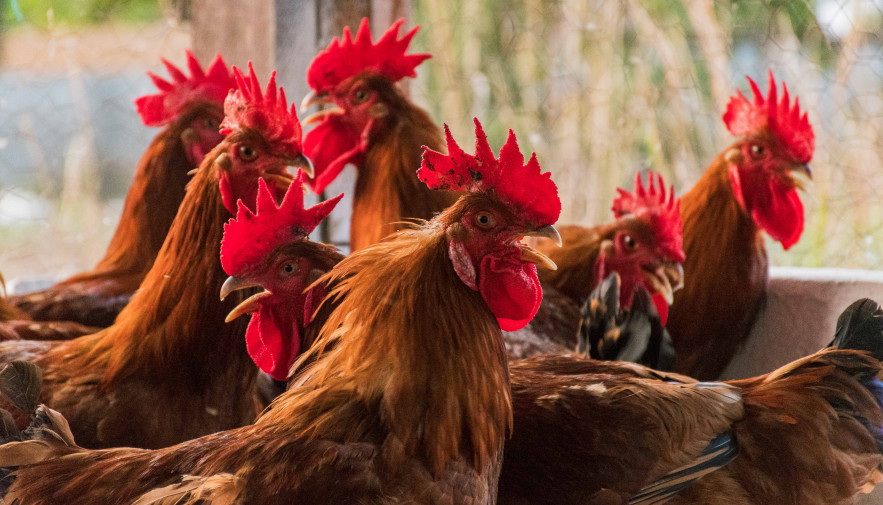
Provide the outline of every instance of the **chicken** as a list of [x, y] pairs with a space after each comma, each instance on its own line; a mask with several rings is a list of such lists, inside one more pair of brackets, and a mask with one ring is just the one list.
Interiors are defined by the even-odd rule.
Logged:
[[[852, 504], [860, 492], [868, 492], [881, 478], [883, 438], [883, 384], [877, 378], [883, 356], [883, 312], [876, 303], [866, 299], [856, 302], [842, 314], [833, 346], [763, 376], [724, 383], [699, 383], [675, 374], [664, 375], [633, 364], [584, 360], [571, 356], [546, 356], [510, 363], [514, 418], [513, 436], [506, 445], [498, 499], [499, 504], [640, 503], [690, 503], [739, 505], [746, 504]], [[847, 349], [871, 351], [871, 355]]]
[[[612, 207], [616, 220], [609, 224], [590, 228], [572, 225], [560, 227], [563, 246], [559, 249], [553, 241], [538, 238], [534, 244], [537, 249], [550, 257], [557, 266], [557, 270], [540, 269], [539, 274], [544, 286], [545, 299], [537, 316], [528, 327], [535, 336], [521, 339], [555, 342], [561, 350], [571, 351], [576, 347], [580, 318], [580, 310], [600, 282], [612, 272], [617, 272], [621, 280], [620, 304], [626, 311], [630, 306], [636, 289], [640, 287], [650, 292], [664, 324], [672, 293], [683, 285], [681, 262], [685, 260], [682, 245], [682, 226], [678, 209], [679, 203], [672, 187], [667, 193], [662, 176], [650, 172], [647, 187], [642, 182], [640, 174], [636, 175], [634, 193], [619, 188]], [[514, 357], [527, 357], [538, 353], [526, 352]]]
[[68, 342], [0, 342], [0, 361], [31, 360], [45, 371], [41, 401], [67, 417], [78, 442], [87, 447], [131, 446], [157, 448], [252, 422], [257, 414], [254, 398], [256, 370], [244, 346], [245, 324], [225, 325], [224, 315], [237, 304], [239, 295], [222, 303], [217, 295], [225, 278], [218, 256], [223, 227], [239, 199], [254, 206], [261, 176], [269, 181], [269, 187], [281, 195], [293, 178], [285, 171], [288, 164], [308, 168], [308, 162], [301, 152], [300, 126], [293, 108], [289, 113], [282, 89], [277, 91], [273, 75], [264, 95], [253, 71], [247, 78], [234, 68], [237, 89], [225, 101], [226, 116], [221, 126], [226, 138], [207, 155], [194, 176], [164, 244], [143, 284], [110, 328]]
[[320, 193], [350, 162], [358, 168], [350, 227], [350, 251], [356, 251], [376, 242], [407, 225], [402, 222], [411, 219], [428, 219], [454, 202], [458, 195], [449, 192], [431, 191], [419, 182], [415, 175], [424, 145], [438, 150], [442, 144], [442, 133], [425, 111], [413, 104], [395, 83], [403, 78], [416, 76], [415, 69], [430, 54], [405, 54], [418, 26], [399, 39], [398, 34], [404, 20], [397, 21], [376, 43], [372, 43], [368, 18], [362, 20], [354, 41], [348, 27], [344, 28], [342, 42], [336, 38], [313, 61], [306, 74], [312, 91], [304, 100], [302, 107], [317, 104], [332, 104], [336, 107], [323, 110], [305, 119], [304, 124], [321, 121], [319, 125], [307, 134], [304, 141], [305, 152], [315, 163], [316, 177], [310, 183], [315, 192]]
[[92, 270], [75, 275], [43, 291], [12, 297], [11, 302], [38, 321], [69, 320], [92, 326], [106, 327], [112, 324], [120, 310], [125, 306], [150, 269], [164, 241], [184, 195], [189, 172], [201, 163], [204, 155], [224, 138], [217, 131], [223, 116], [223, 99], [235, 84], [220, 54], [205, 71], [188, 50], [187, 64], [191, 74], [189, 78], [175, 66], [163, 60], [173, 83], [149, 73], [159, 90], [158, 94], [140, 97], [135, 103], [146, 126], [166, 126], [152, 142], [136, 167], [134, 179], [126, 198], [120, 220], [104, 256]]
[[765, 98], [754, 81], [748, 78], [755, 98], [752, 103], [739, 92], [729, 102], [723, 120], [730, 132], [740, 138], [717, 156], [695, 186], [682, 197], [686, 287], [675, 295], [667, 325], [677, 352], [676, 370], [703, 380], [717, 378], [747, 337], [764, 303], [768, 280], [768, 264], [763, 231], [787, 249], [799, 240], [804, 224], [803, 208], [797, 190], [801, 183], [793, 177], [795, 172], [811, 176], [809, 165], [814, 149], [814, 134], [805, 112], [802, 116], [797, 99], [791, 105], [785, 84], [779, 100], [774, 78], [771, 72], [768, 92]]
[[59, 439], [33, 440], [4, 446], [0, 452], [0, 466], [20, 466], [4, 500], [22, 505], [65, 503], [69, 505], [101, 503], [233, 503], [270, 505], [296, 503], [400, 503], [459, 504], [494, 503], [503, 441], [510, 427], [511, 411], [507, 367], [500, 326], [528, 320], [539, 304], [540, 287], [533, 262], [549, 261], [518, 240], [525, 235], [549, 235], [560, 211], [557, 190], [548, 173], [542, 174], [535, 157], [525, 163], [512, 133], [496, 159], [477, 122], [478, 155], [467, 155], [449, 138], [450, 157], [428, 150], [419, 176], [429, 187], [470, 191], [453, 206], [424, 225], [401, 231], [390, 239], [362, 250], [342, 261], [319, 281], [335, 287], [328, 296], [342, 297], [312, 349], [323, 349], [327, 338], [337, 343], [319, 356], [304, 375], [251, 426], [212, 435], [160, 450], [118, 449], [87, 452]]

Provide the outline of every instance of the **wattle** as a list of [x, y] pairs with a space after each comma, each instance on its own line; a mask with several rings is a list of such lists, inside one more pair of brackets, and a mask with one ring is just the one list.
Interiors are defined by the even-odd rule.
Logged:
[[804, 210], [797, 190], [777, 179], [764, 180], [756, 177], [743, 180], [736, 166], [731, 166], [729, 171], [730, 181], [735, 195], [740, 205], [750, 213], [754, 222], [787, 250], [798, 241], [804, 228]]
[[479, 291], [498, 321], [502, 330], [511, 331], [523, 328], [534, 316], [538, 310], [542, 300], [542, 293], [535, 264], [521, 262], [518, 253], [504, 257], [488, 255], [482, 260], [479, 279]]
[[246, 342], [248, 353], [259, 368], [277, 380], [282, 381], [287, 379], [289, 368], [300, 350], [300, 334], [296, 324], [292, 324], [290, 328], [285, 328], [285, 337], [282, 329], [270, 310], [262, 308], [253, 314], [246, 333]]
[[341, 172], [348, 163], [357, 163], [361, 155], [364, 151], [364, 147], [360, 141], [360, 136], [344, 123], [340, 115], [329, 115], [318, 125], [305, 136], [303, 141], [304, 153], [312, 161], [316, 175], [307, 181], [314, 192], [321, 193]]

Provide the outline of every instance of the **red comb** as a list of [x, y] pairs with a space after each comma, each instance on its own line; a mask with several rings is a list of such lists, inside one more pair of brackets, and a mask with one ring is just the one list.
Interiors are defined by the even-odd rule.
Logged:
[[216, 55], [215, 59], [205, 72], [191, 52], [187, 49], [187, 66], [191, 74], [189, 78], [177, 67], [166, 60], [162, 60], [172, 80], [172, 83], [150, 72], [148, 74], [160, 92], [156, 94], [139, 97], [135, 102], [137, 110], [146, 126], [161, 126], [173, 120], [186, 105], [195, 101], [206, 101], [222, 105], [229, 90], [235, 87], [234, 80], [220, 54]]
[[249, 76], [245, 77], [235, 65], [233, 71], [236, 82], [236, 89], [227, 96], [224, 104], [225, 118], [221, 125], [221, 133], [226, 135], [235, 129], [244, 127], [256, 131], [268, 142], [275, 145], [278, 149], [293, 159], [302, 153], [302, 130], [293, 104], [289, 111], [283, 87], [276, 88], [275, 71], [271, 74], [266, 90], [262, 93], [260, 84], [254, 72], [252, 63], [248, 62]]
[[486, 136], [478, 119], [474, 117], [476, 141], [475, 156], [465, 153], [454, 140], [446, 124], [445, 131], [448, 154], [441, 154], [424, 146], [422, 166], [418, 171], [418, 178], [433, 189], [479, 192], [495, 191], [497, 196], [506, 202], [518, 207], [539, 225], [551, 224], [557, 221], [562, 209], [556, 186], [549, 172], [543, 174], [534, 153], [526, 165], [517, 143], [517, 139], [511, 129], [498, 160], [488, 144]]
[[[685, 254], [683, 250], [683, 226], [679, 208], [680, 199], [676, 198], [673, 185], [666, 194], [665, 184], [661, 174], [650, 172], [648, 174], [648, 186], [644, 186], [640, 173], [636, 174], [634, 194], [617, 187], [618, 196], [614, 200], [611, 210], [616, 218], [630, 214], [641, 218], [648, 219], [660, 245], [672, 259], [678, 262], [684, 262]], [[654, 174], [657, 178], [654, 185]]]
[[343, 81], [366, 70], [370, 70], [382, 75], [393, 81], [397, 81], [403, 78], [416, 76], [415, 68], [426, 59], [430, 58], [431, 54], [405, 54], [412, 38], [419, 28], [415, 27], [401, 38], [397, 38], [400, 26], [404, 23], [404, 18], [395, 22], [375, 44], [372, 40], [368, 18], [363, 18], [353, 41], [349, 27], [344, 27], [343, 40], [335, 37], [326, 49], [320, 52], [313, 61], [307, 71], [307, 80], [310, 87], [317, 92], [327, 91], [334, 88]]
[[221, 245], [221, 263], [227, 275], [234, 275], [259, 262], [278, 245], [293, 242], [304, 238], [332, 211], [344, 194], [322, 202], [308, 209], [304, 209], [303, 172], [299, 171], [286, 193], [281, 204], [277, 208], [275, 194], [269, 188], [264, 179], [260, 179], [257, 199], [256, 213], [252, 212], [240, 199], [237, 203], [237, 216], [224, 225], [224, 235]]
[[777, 91], [774, 75], [769, 71], [769, 89], [765, 98], [756, 83], [749, 77], [748, 78], [754, 97], [754, 103], [750, 102], [738, 89], [737, 95], [732, 97], [722, 118], [731, 134], [738, 136], [760, 132], [765, 128], [782, 141], [793, 160], [803, 163], [810, 162], [814, 149], [814, 133], [806, 113], [800, 114], [799, 99], [795, 99], [792, 107], [790, 103], [787, 87], [783, 81], [782, 100], [777, 100]]

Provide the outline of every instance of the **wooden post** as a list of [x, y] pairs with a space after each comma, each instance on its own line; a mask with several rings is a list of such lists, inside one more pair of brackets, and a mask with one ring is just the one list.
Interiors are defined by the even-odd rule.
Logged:
[[[246, 3], [239, 0], [193, 0], [191, 33], [193, 50], [200, 61], [209, 61], [218, 52], [223, 54], [226, 62], [244, 69], [251, 60], [258, 76], [263, 84], [273, 69], [277, 70], [277, 83], [284, 86], [289, 102], [298, 103], [309, 90], [305, 80], [306, 70], [318, 51], [326, 47], [333, 37], [342, 35], [343, 26], [349, 26], [354, 33], [363, 17], [369, 17], [375, 36], [383, 32], [397, 19], [409, 17], [411, 0], [252, 0]], [[328, 195], [347, 194], [332, 215], [321, 224], [318, 237], [323, 241], [338, 244], [348, 244], [349, 232], [349, 216], [352, 208], [351, 195], [355, 179], [354, 171], [348, 168], [327, 190]]]

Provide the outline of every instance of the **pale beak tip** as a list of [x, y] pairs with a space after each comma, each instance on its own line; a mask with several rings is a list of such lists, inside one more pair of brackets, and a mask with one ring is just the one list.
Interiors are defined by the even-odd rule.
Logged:
[[314, 101], [317, 95], [315, 91], [311, 90], [307, 94], [302, 100], [299, 108], [301, 113], [305, 112], [310, 106], [314, 104]]

